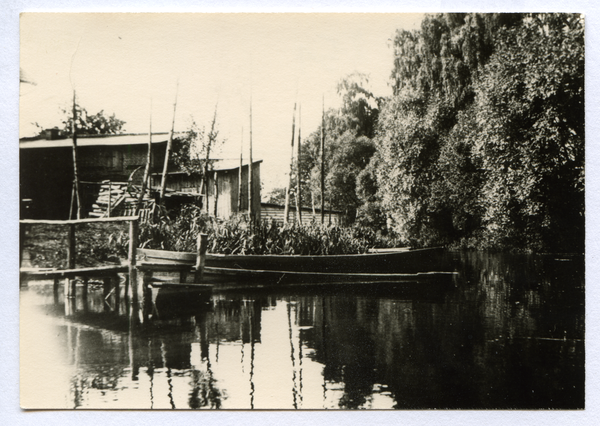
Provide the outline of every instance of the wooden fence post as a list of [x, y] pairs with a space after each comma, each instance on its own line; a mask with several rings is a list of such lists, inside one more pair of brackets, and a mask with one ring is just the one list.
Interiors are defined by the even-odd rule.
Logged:
[[116, 276], [112, 276], [113, 287], [115, 295], [115, 312], [118, 316], [120, 309], [120, 286], [119, 277], [117, 274]]
[[208, 234], [198, 234], [197, 241], [197, 256], [195, 268], [194, 283], [202, 283], [203, 279], [203, 272], [205, 264], [206, 253], [208, 244]]
[[[76, 261], [76, 247], [75, 228], [75, 224], [68, 224], [68, 233], [67, 256], [67, 269], [74, 269]], [[67, 298], [76, 297], [76, 289], [75, 284], [76, 282], [74, 278], [66, 278], [64, 291]]]
[[129, 229], [129, 249], [128, 256], [129, 278], [129, 285], [131, 293], [131, 303], [137, 305], [139, 302], [138, 284], [137, 280], [136, 259], [137, 242], [138, 224], [138, 220], [134, 220], [130, 222]]
[[107, 217], [111, 217], [112, 201], [112, 183], [113, 182], [109, 181], [108, 196], [108, 200]]

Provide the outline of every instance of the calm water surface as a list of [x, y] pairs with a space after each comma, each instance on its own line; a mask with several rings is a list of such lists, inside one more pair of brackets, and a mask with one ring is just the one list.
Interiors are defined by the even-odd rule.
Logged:
[[65, 304], [62, 291], [55, 295], [51, 285], [31, 285], [21, 291], [21, 403], [24, 408], [137, 409], [352, 409], [356, 408], [391, 409], [463, 408], [468, 409], [584, 409], [584, 257], [550, 256], [519, 256], [454, 253], [459, 278], [449, 285], [343, 288], [292, 290], [216, 291], [210, 299], [158, 295], [152, 320], [141, 326], [129, 327], [127, 302], [122, 296], [117, 310], [115, 295], [104, 296], [101, 286], [90, 287], [86, 304], [81, 295]]

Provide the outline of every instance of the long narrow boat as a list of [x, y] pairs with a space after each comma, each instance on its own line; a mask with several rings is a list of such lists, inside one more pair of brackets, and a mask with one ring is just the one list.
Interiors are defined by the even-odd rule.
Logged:
[[283, 283], [321, 283], [344, 282], [387, 282], [433, 280], [452, 277], [454, 275], [446, 263], [445, 249], [440, 248], [435, 249], [397, 250], [386, 250], [366, 254], [299, 256], [291, 255], [224, 255], [207, 253], [204, 271], [205, 277], [250, 280], [255, 281], [260, 280]]
[[[412, 250], [404, 249], [384, 250], [362, 254], [335, 255], [229, 255], [206, 253], [203, 279], [207, 282], [219, 282], [240, 280], [247, 281], [284, 284], [295, 283], [305, 284], [322, 283], [352, 283], [426, 281], [445, 280], [455, 275], [446, 263], [446, 254], [443, 248], [414, 249]], [[194, 253], [178, 253], [177, 257], [182, 261], [194, 262], [195, 257]], [[143, 250], [149, 260], [154, 256], [164, 256], [164, 251]]]

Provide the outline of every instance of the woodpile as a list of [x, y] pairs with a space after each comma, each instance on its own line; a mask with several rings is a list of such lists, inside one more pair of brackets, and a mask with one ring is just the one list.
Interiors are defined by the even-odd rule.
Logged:
[[[133, 215], [139, 198], [140, 187], [128, 183], [118, 182], [102, 181], [97, 199], [92, 206], [92, 211], [88, 212], [90, 217], [128, 216]], [[147, 210], [154, 201], [147, 193], [144, 195], [141, 208]]]

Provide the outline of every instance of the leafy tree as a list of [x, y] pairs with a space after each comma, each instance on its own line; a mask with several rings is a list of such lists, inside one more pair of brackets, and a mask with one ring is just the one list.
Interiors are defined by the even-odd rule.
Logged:
[[285, 188], [275, 188], [269, 192], [266, 196], [266, 202], [283, 206], [285, 202]]
[[202, 177], [203, 183], [205, 186], [208, 173], [213, 170], [214, 158], [210, 157], [224, 144], [225, 140], [219, 137], [219, 131], [217, 127], [217, 112], [215, 108], [215, 112], [208, 131], [204, 126], [201, 127], [192, 119], [190, 127], [183, 137], [178, 138], [174, 140], [174, 146], [172, 156], [174, 163], [183, 171], [190, 175], [194, 174]]
[[[109, 116], [105, 115], [104, 109], [95, 114], [91, 114], [83, 107], [76, 105], [76, 130], [78, 135], [97, 135], [118, 134], [124, 132], [123, 128], [125, 121], [119, 119], [113, 114]], [[65, 136], [72, 137], [73, 114], [72, 109], [62, 108], [63, 116], [61, 133]]]
[[419, 31], [398, 32], [394, 41], [395, 57], [392, 79], [394, 94], [381, 111], [376, 139], [378, 164], [374, 174], [379, 189], [377, 197], [395, 229], [411, 243], [426, 245], [470, 240], [478, 246], [511, 247], [538, 250], [554, 248], [583, 247], [583, 22], [579, 15], [557, 14], [445, 14], [426, 17]]
[[383, 99], [375, 97], [367, 88], [369, 84], [369, 80], [367, 75], [360, 73], [353, 73], [342, 79], [338, 82], [337, 91], [338, 95], [342, 98], [342, 106], [339, 112], [339, 119], [337, 124], [338, 132], [343, 133], [348, 130], [353, 130], [358, 137], [363, 136], [370, 138], [374, 136], [380, 105]]
[[482, 189], [484, 214], [484, 224], [487, 237], [501, 246], [512, 244], [533, 249], [570, 250], [582, 251], [584, 239], [584, 43], [583, 20], [579, 15], [563, 14], [534, 14], [519, 27], [500, 31], [498, 38], [498, 48], [475, 87], [477, 94], [476, 118], [480, 139], [476, 149], [486, 175], [485, 183]]
[[[375, 151], [375, 147], [371, 139], [374, 134], [379, 114], [381, 99], [377, 98], [367, 89], [368, 77], [363, 74], [354, 73], [340, 80], [337, 89], [342, 101], [341, 108], [327, 110], [324, 117], [326, 138], [325, 145], [325, 191], [326, 206], [345, 212], [347, 223], [355, 220], [357, 208], [364, 203], [356, 192], [356, 183], [359, 175], [368, 164]], [[302, 204], [306, 206], [312, 203], [316, 206], [321, 205], [321, 125], [319, 128], [303, 141], [300, 156], [300, 176], [303, 183], [302, 196]]]

